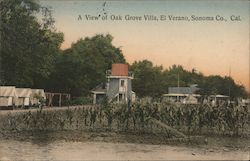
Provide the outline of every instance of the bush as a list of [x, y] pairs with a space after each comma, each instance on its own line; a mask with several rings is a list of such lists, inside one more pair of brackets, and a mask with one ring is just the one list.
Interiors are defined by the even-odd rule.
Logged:
[[78, 98], [73, 98], [73, 99], [65, 103], [67, 105], [87, 105], [92, 104], [93, 101], [92, 98], [88, 97], [76, 97]]

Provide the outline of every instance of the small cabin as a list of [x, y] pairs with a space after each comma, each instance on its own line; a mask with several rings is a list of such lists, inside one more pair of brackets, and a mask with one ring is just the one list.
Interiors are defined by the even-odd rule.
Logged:
[[200, 95], [199, 94], [195, 94], [196, 92], [199, 88], [195, 87], [198, 85], [192, 85], [188, 87], [169, 87], [168, 90], [168, 94], [163, 94], [163, 100], [166, 101], [175, 102], [179, 102], [185, 104], [197, 104], [200, 97]]

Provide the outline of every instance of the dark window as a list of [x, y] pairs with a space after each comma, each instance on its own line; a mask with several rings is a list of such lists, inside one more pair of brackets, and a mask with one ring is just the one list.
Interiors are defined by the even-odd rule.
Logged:
[[124, 87], [124, 82], [126, 81], [122, 80], [121, 81], [121, 87]]
[[119, 94], [119, 101], [123, 100], [122, 94]]

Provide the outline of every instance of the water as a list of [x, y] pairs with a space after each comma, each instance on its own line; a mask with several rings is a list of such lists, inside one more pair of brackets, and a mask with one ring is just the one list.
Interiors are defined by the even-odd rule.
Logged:
[[249, 151], [230, 151], [216, 150], [193, 148], [173, 146], [163, 145], [130, 144], [126, 143], [116, 143], [94, 142], [76, 142], [59, 140], [59, 141], [50, 142], [39, 140], [22, 141], [12, 140], [0, 140], [0, 160], [132, 160], [174, 160], [172, 159], [187, 160], [203, 159], [210, 160], [218, 159], [231, 160], [249, 160]]

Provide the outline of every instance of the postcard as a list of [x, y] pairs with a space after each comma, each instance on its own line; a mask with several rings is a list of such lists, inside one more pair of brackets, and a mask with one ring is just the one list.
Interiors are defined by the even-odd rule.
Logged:
[[6, 0], [0, 2], [0, 148], [0, 160], [249, 160], [250, 130], [249, 118], [250, 113], [250, 2], [246, 0], [233, 1], [229, 0], [129, 0], [125, 1], [115, 0]]

